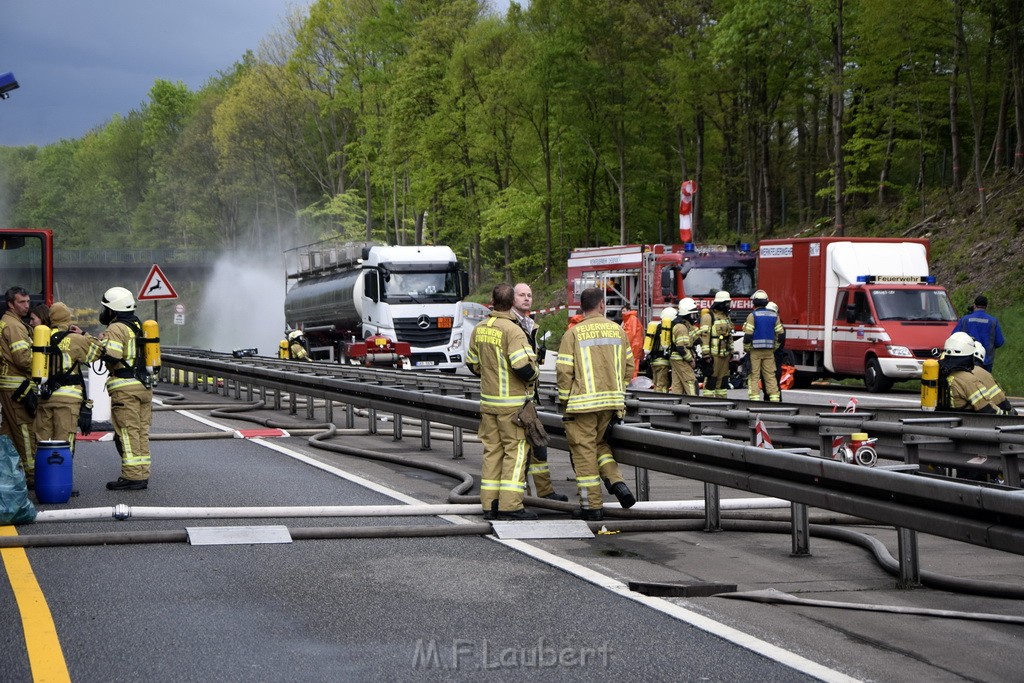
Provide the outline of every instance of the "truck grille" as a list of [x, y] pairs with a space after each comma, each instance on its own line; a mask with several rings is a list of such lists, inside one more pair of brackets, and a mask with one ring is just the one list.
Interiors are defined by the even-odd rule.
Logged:
[[429, 325], [423, 328], [419, 324], [419, 319], [415, 318], [394, 320], [397, 341], [407, 342], [411, 345], [421, 347], [444, 345], [450, 343], [451, 328], [437, 328], [437, 318], [429, 318]]

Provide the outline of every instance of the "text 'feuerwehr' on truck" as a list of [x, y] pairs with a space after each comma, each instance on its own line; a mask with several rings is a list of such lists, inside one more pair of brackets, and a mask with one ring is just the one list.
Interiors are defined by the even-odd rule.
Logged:
[[315, 358], [351, 362], [360, 360], [349, 356], [354, 349], [366, 348], [365, 339], [382, 337], [409, 345], [410, 355], [405, 364], [415, 367], [452, 371], [464, 365], [469, 332], [479, 320], [473, 315], [474, 307], [463, 303], [468, 287], [467, 273], [461, 268], [454, 252], [448, 246], [388, 246], [365, 244], [337, 244], [329, 240], [289, 250], [285, 253], [288, 287], [285, 302], [285, 318], [288, 329], [302, 329], [310, 344], [311, 355]]

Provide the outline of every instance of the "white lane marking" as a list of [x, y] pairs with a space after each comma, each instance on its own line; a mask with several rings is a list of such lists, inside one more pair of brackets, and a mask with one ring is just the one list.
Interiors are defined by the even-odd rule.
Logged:
[[[635, 601], [676, 619], [819, 680], [838, 683], [854, 683], [859, 680], [692, 611], [660, 598], [643, 595], [631, 591], [625, 583], [567, 559], [563, 558], [519, 540], [502, 540], [494, 537], [487, 538], [622, 597]], [[409, 504], [421, 505], [425, 502], [309, 457], [276, 442], [255, 438], [250, 442], [270, 449], [374, 491]], [[212, 427], [225, 428], [209, 419], [180, 409], [178, 413]], [[444, 520], [459, 524], [477, 523], [459, 516], [441, 516]]]

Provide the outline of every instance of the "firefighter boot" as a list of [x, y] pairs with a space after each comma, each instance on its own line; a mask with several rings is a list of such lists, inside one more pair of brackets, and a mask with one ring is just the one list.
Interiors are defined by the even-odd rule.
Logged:
[[498, 516], [498, 520], [513, 521], [532, 521], [538, 519], [538, 515], [531, 511], [521, 508], [522, 509], [511, 511], [499, 511]]
[[498, 500], [493, 500], [491, 506], [490, 510], [484, 510], [483, 515], [483, 519], [487, 521], [492, 521], [498, 519]]
[[566, 495], [557, 493], [556, 491], [541, 497], [548, 500], [563, 502], [568, 502], [568, 498]]
[[610, 491], [618, 500], [622, 508], [625, 509], [631, 508], [637, 502], [635, 497], [624, 482], [618, 482], [610, 487]]
[[585, 521], [602, 521], [604, 517], [603, 509], [599, 508], [595, 509], [580, 508], [572, 512], [572, 518], [577, 519], [581, 519]]
[[143, 490], [148, 488], [148, 479], [140, 480], [131, 480], [120, 477], [115, 481], [109, 482], [105, 485], [108, 490]]

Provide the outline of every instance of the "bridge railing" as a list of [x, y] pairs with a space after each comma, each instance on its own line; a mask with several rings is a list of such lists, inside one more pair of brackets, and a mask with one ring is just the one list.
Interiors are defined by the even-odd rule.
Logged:
[[54, 263], [58, 266], [86, 265], [91, 266], [103, 265], [148, 264], [157, 263], [163, 266], [167, 264], [202, 265], [211, 265], [216, 262], [219, 255], [211, 250], [167, 248], [169, 249], [54, 249]]

